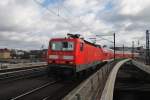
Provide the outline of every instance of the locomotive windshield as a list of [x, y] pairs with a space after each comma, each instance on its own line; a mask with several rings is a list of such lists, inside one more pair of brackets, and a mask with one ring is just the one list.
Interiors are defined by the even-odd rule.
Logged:
[[51, 45], [51, 49], [57, 51], [57, 50], [66, 51], [72, 51], [74, 48], [74, 42], [70, 42], [66, 41], [65, 42], [59, 41], [55, 41], [54, 43], [54, 41], [50, 43]]

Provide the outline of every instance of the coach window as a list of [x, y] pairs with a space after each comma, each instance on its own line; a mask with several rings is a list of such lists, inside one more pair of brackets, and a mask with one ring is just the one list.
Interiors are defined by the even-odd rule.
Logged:
[[80, 51], [83, 51], [84, 44], [82, 43], [80, 43]]

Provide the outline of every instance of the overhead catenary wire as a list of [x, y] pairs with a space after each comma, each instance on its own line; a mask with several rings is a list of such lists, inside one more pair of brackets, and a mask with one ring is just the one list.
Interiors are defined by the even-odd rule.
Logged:
[[[109, 42], [114, 43], [114, 42], [102, 37], [98, 37], [102, 39], [100, 40], [105, 40]], [[96, 41], [100, 41], [98, 40], [100, 39], [96, 40]]]
[[[90, 32], [91, 28], [89, 28], [89, 25], [87, 25], [79, 18], [81, 17], [78, 18], [81, 23], [85, 25], [83, 26], [86, 27]], [[67, 8], [64, 6], [62, 7], [65, 8], [67, 12], [68, 12], [72, 15], [73, 15], [71, 11]]]
[[60, 18], [70, 25], [74, 27], [76, 27], [76, 26], [69, 22], [69, 20], [64, 17], [59, 14], [61, 13], [58, 14], [54, 12], [54, 11], [50, 9], [46, 6], [45, 6], [40, 2], [36, 0], [34, 0], [35, 2], [36, 3], [47, 10], [48, 11], [56, 16], [60, 17]]
[[[62, 19], [67, 23], [73, 27], [79, 27], [71, 23], [68, 19], [69, 19], [71, 18], [66, 18], [61, 15], [60, 13], [60, 9], [58, 6], [58, 13], [57, 13], [52, 10], [48, 8], [50, 7], [45, 6], [40, 2], [36, 0], [34, 0], [37, 4], [44, 8], [48, 11], [56, 16], [60, 17]], [[80, 18], [81, 17], [78, 18], [81, 24], [83, 24], [83, 26], [87, 29], [88, 29], [89, 32], [91, 32], [91, 28], [89, 28], [89, 26], [84, 23]], [[72, 15], [74, 17], [71, 11], [63, 5], [62, 7], [66, 9], [66, 11], [70, 13], [70, 15]]]
[[[79, 27], [73, 24], [68, 20], [70, 18], [67, 18], [63, 17], [60, 13], [60, 9], [58, 6], [58, 13], [54, 12], [53, 10], [49, 9], [49, 7], [42, 5], [44, 4], [36, 0], [34, 0], [37, 4], [44, 8], [48, 11], [56, 16], [60, 17], [62, 19], [67, 23], [69, 24], [67, 25], [70, 25], [74, 27]], [[79, 16], [78, 20], [79, 18], [80, 23], [84, 24], [84, 27], [90, 31], [88, 32], [91, 32], [91, 28], [89, 28], [89, 26], [84, 23], [80, 18]], [[63, 5], [62, 7], [65, 9], [66, 9], [67, 12], [71, 14], [69, 15], [72, 15], [74, 17], [71, 11]], [[113, 43], [113, 41], [111, 41], [102, 37], [98, 37], [102, 39], [110, 42]], [[104, 36], [113, 36], [111, 35], [101, 35]], [[96, 37], [99, 35], [95, 35]]]

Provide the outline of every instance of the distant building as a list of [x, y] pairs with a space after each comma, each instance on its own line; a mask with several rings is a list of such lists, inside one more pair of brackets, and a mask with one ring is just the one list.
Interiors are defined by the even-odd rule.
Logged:
[[19, 58], [19, 59], [23, 57], [25, 53], [26, 52], [22, 50], [13, 49], [12, 48], [11, 53], [12, 58], [16, 59], [14, 58]]
[[5, 49], [0, 49], [0, 59], [10, 59], [11, 58], [11, 54], [10, 49], [9, 51], [6, 47]]
[[30, 58], [46, 58], [47, 50], [48, 49], [44, 49], [42, 50], [31, 50], [30, 53]]
[[11, 55], [13, 59], [30, 59], [28, 58], [33, 59], [42, 59], [40, 58], [44, 59], [43, 58], [45, 59], [46, 58], [47, 50], [48, 49], [38, 50], [32, 50], [28, 51], [22, 50], [12, 49], [11, 51]]

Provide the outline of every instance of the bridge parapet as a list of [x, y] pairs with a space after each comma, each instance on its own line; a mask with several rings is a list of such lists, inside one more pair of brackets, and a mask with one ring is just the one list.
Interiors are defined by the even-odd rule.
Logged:
[[117, 63], [113, 61], [109, 63], [104, 66], [99, 70], [91, 76], [86, 80], [83, 82], [76, 88], [72, 91], [65, 97], [64, 96], [63, 100], [95, 100], [101, 97], [101, 99], [99, 100], [113, 100], [111, 99], [113, 95], [113, 87], [115, 82], [115, 78], [118, 71], [121, 65], [130, 60], [128, 59], [124, 59], [126, 60], [123, 60]]
[[113, 100], [113, 94], [115, 82], [118, 71], [121, 66], [125, 63], [131, 60], [127, 59], [124, 59], [126, 60], [123, 60], [117, 63], [114, 67], [110, 73], [106, 83], [103, 91], [101, 96], [100, 100]]
[[132, 64], [136, 66], [140, 69], [148, 73], [149, 75], [150, 73], [150, 66], [148, 65], [144, 65], [146, 64], [133, 60], [132, 59]]

